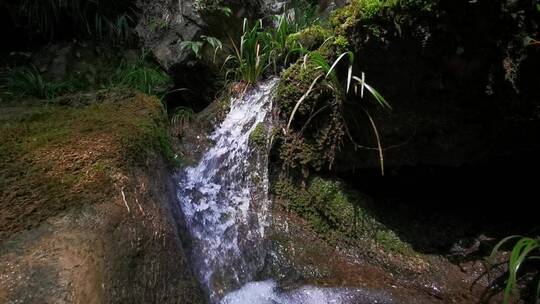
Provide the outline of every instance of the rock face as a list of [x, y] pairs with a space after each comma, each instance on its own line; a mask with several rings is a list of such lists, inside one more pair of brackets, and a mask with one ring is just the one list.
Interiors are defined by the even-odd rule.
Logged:
[[136, 29], [145, 46], [151, 50], [160, 64], [167, 69], [177, 65], [185, 64], [190, 59], [191, 51], [187, 49], [183, 50], [178, 45], [183, 41], [196, 41], [201, 34], [220, 32], [219, 38], [225, 38], [228, 31], [227, 24], [221, 21], [228, 17], [219, 8], [226, 7], [230, 8], [235, 12], [231, 19], [239, 19], [249, 16], [257, 16], [266, 13], [271, 14], [276, 13], [284, 6], [287, 1], [276, 0], [272, 1], [215, 1], [207, 5], [203, 1], [191, 0], [161, 0], [157, 1], [141, 1], [139, 5], [143, 12], [142, 17]]
[[195, 0], [182, 0], [178, 1], [168, 0], [161, 0], [159, 1], [142, 1], [138, 4], [143, 10], [143, 15], [136, 29], [145, 46], [151, 50], [161, 65], [168, 69], [176, 63], [182, 62], [186, 60], [189, 54], [187, 51], [182, 51], [179, 46], [180, 41], [189, 41], [195, 39], [201, 32], [205, 24], [197, 9]]

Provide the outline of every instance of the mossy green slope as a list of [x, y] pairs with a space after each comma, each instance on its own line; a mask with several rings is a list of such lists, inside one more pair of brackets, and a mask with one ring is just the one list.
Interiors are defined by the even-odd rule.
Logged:
[[123, 176], [123, 172], [134, 166], [144, 166], [149, 155], [163, 153], [171, 162], [175, 162], [165, 125], [164, 112], [160, 102], [155, 98], [138, 93], [122, 92], [110, 92], [94, 98], [104, 98], [104, 102], [96, 101], [92, 105], [75, 107], [71, 106], [46, 105], [3, 107], [4, 115], [0, 115], [0, 156], [2, 160], [0, 167], [0, 238], [15, 232], [32, 227], [64, 210], [85, 204], [100, 202], [109, 198], [115, 184]]

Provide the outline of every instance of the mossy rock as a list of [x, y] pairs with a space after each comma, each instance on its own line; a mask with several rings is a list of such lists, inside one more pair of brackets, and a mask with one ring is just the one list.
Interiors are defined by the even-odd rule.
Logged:
[[250, 133], [249, 138], [249, 142], [252, 147], [256, 147], [258, 149], [262, 149], [266, 147], [267, 139], [267, 134], [266, 129], [263, 123], [258, 123], [252, 132]]
[[[311, 167], [318, 171], [325, 166], [331, 166], [341, 143], [344, 133], [342, 120], [340, 115], [342, 103], [341, 94], [334, 89], [336, 85], [331, 78], [327, 78], [317, 62], [309, 60], [300, 59], [299, 61], [284, 71], [277, 89], [275, 100], [280, 111], [281, 120], [285, 122], [292, 121], [289, 132], [283, 135], [283, 144], [280, 149], [281, 160], [292, 167]], [[327, 65], [331, 66], [338, 57], [348, 50], [348, 42], [343, 36], [337, 36], [327, 41], [311, 54], [317, 58], [325, 60]], [[307, 91], [312, 87], [308, 95], [298, 104]], [[299, 104], [292, 120], [293, 109]]]
[[285, 180], [278, 181], [273, 188], [275, 193], [281, 198], [286, 199], [287, 205], [287, 209], [296, 213], [307, 219], [312, 227], [320, 233], [328, 235], [339, 233], [345, 235], [354, 235], [353, 231], [358, 219], [355, 205], [363, 204], [362, 197], [354, 193], [346, 193], [341, 182], [333, 180], [326, 180], [319, 177], [311, 179], [306, 189], [301, 189], [295, 186], [291, 181]]
[[273, 185], [272, 190], [282, 203], [284, 208], [299, 215], [307, 221], [309, 225], [329, 242], [340, 242], [373, 241], [388, 251], [396, 252], [406, 255], [414, 255], [414, 251], [410, 245], [400, 240], [396, 234], [379, 222], [369, 210], [370, 199], [362, 194], [348, 189], [342, 181], [313, 177], [305, 188], [300, 187], [287, 178], [280, 179]]
[[[283, 72], [276, 93], [275, 100], [283, 114], [290, 115], [298, 100], [306, 93], [313, 82], [317, 77], [325, 75], [315, 63], [309, 61], [305, 63], [302, 57], [301, 59]], [[314, 53], [316, 53], [326, 60], [327, 64], [332, 65], [333, 61], [340, 55], [348, 50], [349, 45], [347, 39], [342, 36], [337, 36], [332, 38], [317, 49]], [[301, 115], [311, 110], [317, 101], [330, 99], [335, 94], [325, 84], [325, 80], [322, 78], [318, 85], [314, 87], [308, 98], [302, 103], [298, 111]], [[316, 28], [315, 32], [320, 31]]]
[[[301, 63], [297, 63], [285, 70], [282, 76], [276, 92], [275, 100], [284, 118], [288, 119], [294, 108], [297, 103], [308, 90], [311, 84], [317, 77], [321, 76], [321, 71], [316, 69], [316, 66], [312, 64], [308, 64], [304, 67]], [[317, 86], [298, 108], [298, 112], [299, 116], [308, 114], [311, 108], [315, 106], [318, 100], [323, 98], [322, 94], [330, 95], [331, 91], [322, 86]]]
[[115, 185], [126, 171], [140, 167], [145, 167], [149, 158], [160, 154], [165, 156], [173, 165], [177, 161], [169, 140], [164, 110], [158, 99], [139, 93], [120, 93], [111, 92], [95, 95], [95, 99], [102, 98], [106, 101], [83, 106], [71, 106], [50, 104], [46, 106], [39, 104], [0, 108], [0, 112], [6, 111], [7, 115], [0, 115], [0, 157], [3, 161], [0, 166], [0, 239], [11, 234], [37, 225], [48, 218], [71, 208], [100, 202], [109, 199]]

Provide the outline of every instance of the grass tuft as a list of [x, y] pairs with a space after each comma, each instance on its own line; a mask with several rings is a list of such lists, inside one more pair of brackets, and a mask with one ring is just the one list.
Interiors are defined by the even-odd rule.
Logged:
[[123, 61], [117, 70], [115, 76], [112, 80], [112, 86], [122, 86], [136, 89], [147, 94], [152, 95], [166, 91], [166, 90], [170, 83], [170, 77], [155, 64], [149, 61], [149, 55], [144, 50], [136, 61], [130, 62]]
[[[492, 263], [495, 255], [499, 252], [501, 247], [505, 245], [512, 240], [517, 239], [511, 251], [508, 261], [508, 276], [504, 292], [503, 304], [507, 304], [510, 303], [511, 296], [516, 288], [518, 280], [518, 271], [525, 262], [529, 260], [540, 260], [540, 237], [534, 238], [516, 235], [503, 238], [494, 248], [488, 260]], [[535, 302], [538, 302], [540, 295], [540, 280], [539, 280], [535, 289]]]

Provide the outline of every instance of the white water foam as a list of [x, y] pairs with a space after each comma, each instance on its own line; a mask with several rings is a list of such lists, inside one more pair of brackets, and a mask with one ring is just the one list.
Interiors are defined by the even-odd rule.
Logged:
[[219, 304], [342, 304], [346, 303], [353, 304], [395, 304], [390, 295], [383, 293], [351, 288], [328, 288], [309, 286], [304, 286], [296, 289], [285, 291], [280, 290], [274, 281], [270, 281], [254, 282], [248, 283], [238, 290], [227, 294]]
[[230, 111], [222, 123], [210, 137], [216, 143], [205, 154], [197, 166], [188, 168], [181, 174], [178, 195], [185, 218], [193, 240], [193, 258], [199, 278], [207, 288], [212, 302], [217, 302], [224, 293], [252, 280], [255, 273], [262, 267], [264, 256], [263, 244], [265, 229], [268, 225], [267, 216], [269, 205], [267, 194], [268, 190], [267, 161], [250, 163], [253, 154], [249, 145], [249, 136], [259, 123], [264, 121], [271, 108], [271, 100], [277, 80], [272, 79], [250, 89], [240, 98], [232, 98]]

